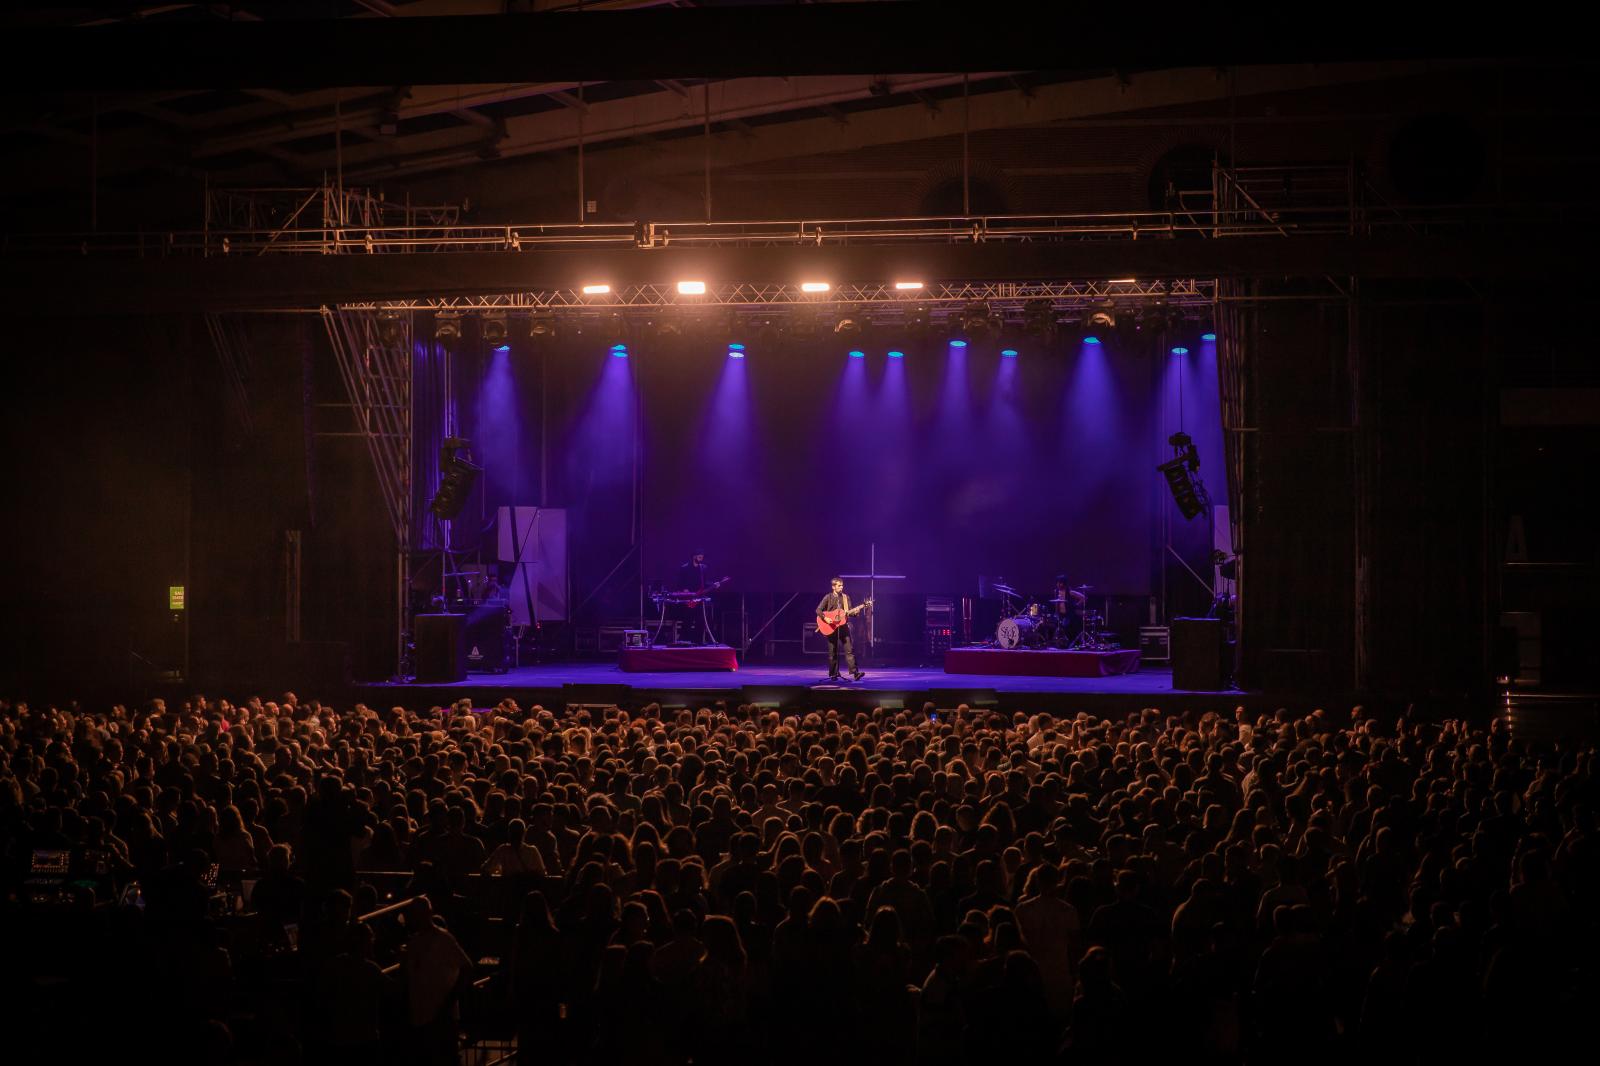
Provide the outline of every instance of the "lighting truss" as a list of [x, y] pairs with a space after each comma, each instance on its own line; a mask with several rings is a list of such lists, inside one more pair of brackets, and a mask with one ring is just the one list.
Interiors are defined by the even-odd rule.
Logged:
[[1163, 279], [1132, 281], [1059, 281], [926, 283], [920, 291], [897, 290], [893, 283], [835, 284], [825, 300], [802, 289], [800, 284], [708, 284], [706, 294], [684, 298], [672, 283], [620, 286], [601, 296], [584, 295], [580, 288], [463, 296], [431, 297], [341, 305], [346, 309], [372, 312], [415, 311], [487, 312], [566, 315], [655, 313], [670, 310], [692, 313], [713, 307], [736, 314], [786, 312], [796, 308], [819, 312], [867, 310], [875, 321], [892, 321], [924, 313], [931, 321], [960, 315], [968, 304], [982, 303], [1003, 320], [1021, 322], [1047, 305], [1057, 317], [1071, 319], [1107, 302], [1132, 308], [1159, 303], [1195, 315], [1215, 303], [1216, 279]]
[[392, 526], [396, 547], [396, 662], [404, 658], [404, 632], [407, 627], [408, 563], [412, 517], [411, 476], [413, 366], [410, 316], [388, 317], [370, 309], [322, 308], [320, 312], [355, 421], [354, 431], [367, 447]]

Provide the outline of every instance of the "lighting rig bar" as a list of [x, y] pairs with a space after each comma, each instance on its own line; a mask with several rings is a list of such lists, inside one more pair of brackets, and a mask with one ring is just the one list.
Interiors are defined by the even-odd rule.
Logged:
[[347, 310], [536, 313], [567, 315], [674, 311], [693, 314], [715, 308], [736, 313], [811, 311], [838, 314], [860, 310], [895, 318], [926, 314], [931, 318], [962, 313], [975, 304], [986, 305], [991, 314], [1024, 316], [1038, 310], [1068, 315], [1111, 305], [1147, 306], [1158, 304], [1199, 312], [1215, 303], [1215, 279], [959, 283], [882, 283], [830, 285], [825, 292], [807, 290], [808, 283], [777, 285], [707, 283], [703, 294], [682, 295], [677, 284], [628, 285], [605, 293], [583, 293], [583, 288], [341, 304]]

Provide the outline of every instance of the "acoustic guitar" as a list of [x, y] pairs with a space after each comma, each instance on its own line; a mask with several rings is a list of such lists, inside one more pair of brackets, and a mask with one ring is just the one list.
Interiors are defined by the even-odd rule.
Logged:
[[817, 627], [817, 632], [825, 636], [829, 636], [847, 624], [848, 617], [869, 608], [874, 601], [870, 598], [852, 608], [848, 612], [842, 609], [824, 612], [818, 616]]

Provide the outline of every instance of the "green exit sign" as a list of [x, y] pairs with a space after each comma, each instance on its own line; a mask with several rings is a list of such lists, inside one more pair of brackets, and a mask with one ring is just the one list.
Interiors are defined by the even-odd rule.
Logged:
[[169, 610], [177, 611], [185, 609], [185, 587], [180, 585], [169, 586], [168, 592], [169, 606]]

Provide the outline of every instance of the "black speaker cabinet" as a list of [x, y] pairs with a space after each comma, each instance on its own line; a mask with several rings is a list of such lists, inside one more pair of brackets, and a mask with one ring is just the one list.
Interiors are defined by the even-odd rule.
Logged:
[[1224, 661], [1225, 647], [1222, 622], [1217, 619], [1195, 618], [1174, 618], [1171, 623], [1170, 645], [1174, 688], [1179, 690], [1200, 691], [1218, 691], [1224, 688], [1228, 673]]
[[508, 610], [502, 600], [471, 607], [466, 619], [466, 637], [468, 648], [466, 663], [469, 672], [506, 673], [509, 667]]
[[418, 614], [414, 621], [416, 681], [434, 683], [464, 681], [467, 676], [467, 657], [465, 616], [460, 614]]

